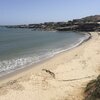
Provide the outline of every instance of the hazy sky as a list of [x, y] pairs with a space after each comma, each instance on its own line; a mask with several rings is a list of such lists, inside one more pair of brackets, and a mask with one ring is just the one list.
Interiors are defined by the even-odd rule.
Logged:
[[100, 0], [0, 0], [0, 25], [16, 24], [20, 24], [37, 23], [41, 22], [56, 21], [66, 21], [70, 19], [76, 18], [80, 18], [85, 16], [92, 15], [100, 14]]

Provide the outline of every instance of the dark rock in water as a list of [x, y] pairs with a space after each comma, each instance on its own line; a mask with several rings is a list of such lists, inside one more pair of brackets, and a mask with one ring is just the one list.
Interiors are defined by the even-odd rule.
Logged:
[[85, 100], [100, 100], [100, 75], [99, 75], [96, 80], [93, 80], [88, 83], [85, 91]]

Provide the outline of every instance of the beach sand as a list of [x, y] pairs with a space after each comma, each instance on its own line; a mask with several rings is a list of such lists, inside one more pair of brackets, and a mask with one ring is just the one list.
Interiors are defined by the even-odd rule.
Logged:
[[[84, 96], [84, 90], [86, 86], [87, 83], [91, 80], [96, 78], [100, 73], [100, 37], [98, 34], [98, 32], [91, 32], [92, 38], [86, 42], [85, 42], [81, 45], [73, 49], [59, 54], [50, 59], [43, 62], [34, 66], [26, 71], [22, 71], [22, 73], [18, 73], [14, 75], [11, 77], [5, 78], [4, 80], [0, 80], [0, 100], [83, 100]], [[46, 69], [47, 70], [42, 70], [42, 69]]]

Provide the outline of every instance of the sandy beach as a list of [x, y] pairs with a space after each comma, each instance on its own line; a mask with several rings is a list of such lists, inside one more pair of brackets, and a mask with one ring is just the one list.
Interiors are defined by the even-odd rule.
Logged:
[[84, 90], [86, 86], [89, 81], [96, 78], [100, 73], [100, 34], [99, 36], [98, 32], [91, 32], [91, 34], [92, 38], [86, 42], [85, 42], [81, 45], [73, 49], [59, 54], [50, 59], [36, 65], [26, 71], [22, 71], [21, 73], [17, 73], [11, 77], [10, 77], [0, 80], [0, 100], [83, 100], [84, 96]]

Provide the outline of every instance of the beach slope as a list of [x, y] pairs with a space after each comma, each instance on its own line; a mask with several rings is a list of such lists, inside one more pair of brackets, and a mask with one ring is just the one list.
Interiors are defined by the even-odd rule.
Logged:
[[91, 32], [91, 34], [92, 38], [86, 42], [85, 42], [81, 45], [73, 49], [59, 54], [50, 59], [43, 62], [39, 64], [35, 65], [35, 67], [23, 72], [19, 74], [17, 74], [10, 78], [3, 80], [1, 80], [0, 87], [0, 100], [82, 100], [84, 97], [84, 90], [87, 84], [90, 80], [94, 79], [99, 75], [100, 71], [100, 38], [99, 33], [95, 32]]

